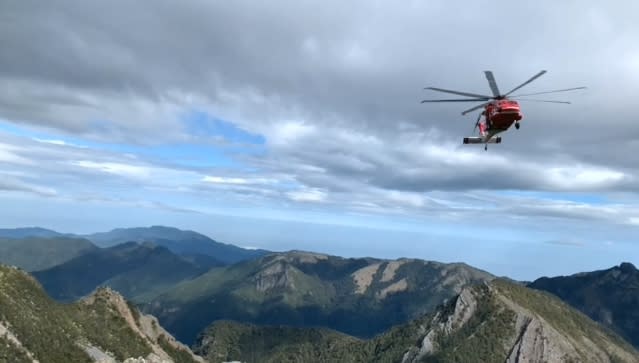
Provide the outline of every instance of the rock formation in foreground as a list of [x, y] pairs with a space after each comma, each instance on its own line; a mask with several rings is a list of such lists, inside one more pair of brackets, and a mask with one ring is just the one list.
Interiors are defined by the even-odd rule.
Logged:
[[59, 304], [48, 297], [40, 285], [31, 275], [17, 268], [0, 265], [0, 362], [6, 361], [14, 363], [30, 362], [55, 363], [93, 362], [108, 363], [125, 362], [129, 363], [138, 362], [168, 363], [179, 362], [205, 362], [202, 358], [193, 354], [189, 348], [179, 343], [161, 327], [154, 317], [142, 314], [125, 300], [119, 293], [107, 288], [99, 289], [85, 299], [71, 304]]

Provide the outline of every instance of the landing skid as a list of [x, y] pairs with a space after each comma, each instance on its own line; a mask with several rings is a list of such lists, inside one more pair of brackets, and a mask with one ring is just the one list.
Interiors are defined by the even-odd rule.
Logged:
[[466, 144], [500, 144], [502, 139], [501, 140], [501, 136], [493, 137], [487, 138], [489, 137], [483, 137], [477, 136], [475, 137], [467, 137], [463, 138], [463, 143]]

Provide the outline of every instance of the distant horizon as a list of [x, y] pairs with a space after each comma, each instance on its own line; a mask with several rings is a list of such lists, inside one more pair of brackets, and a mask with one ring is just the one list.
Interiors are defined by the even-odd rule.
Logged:
[[522, 282], [527, 281], [533, 281], [542, 277], [548, 277], [567, 276], [585, 272], [590, 272], [610, 269], [619, 266], [624, 263], [629, 263], [636, 267], [636, 263], [627, 259], [623, 259], [616, 263], [605, 265], [601, 265], [597, 268], [585, 269], [559, 274], [542, 274], [527, 278], [518, 278], [509, 274], [500, 274], [496, 273], [489, 268], [477, 265], [464, 260], [442, 260], [429, 258], [422, 256], [406, 256], [386, 257], [377, 255], [355, 254], [345, 255], [328, 251], [321, 251], [310, 249], [297, 248], [293, 245], [288, 248], [278, 250], [270, 248], [250, 246], [245, 246], [231, 241], [221, 240], [213, 235], [189, 228], [181, 228], [173, 225], [150, 223], [152, 224], [129, 226], [120, 226], [112, 227], [90, 231], [76, 232], [44, 225], [30, 225], [12, 226], [0, 225], [0, 230], [35, 229], [41, 229], [66, 235], [66, 234], [81, 237], [85, 237], [92, 234], [110, 232], [120, 229], [132, 229], [139, 228], [144, 229], [156, 227], [175, 229], [184, 232], [194, 232], [202, 235], [216, 242], [228, 244], [251, 250], [260, 249], [275, 253], [284, 253], [297, 251], [311, 253], [316, 253], [345, 258], [372, 258], [384, 260], [394, 260], [403, 258], [414, 259], [450, 264], [458, 263], [462, 263], [489, 273], [497, 277], [503, 277]]

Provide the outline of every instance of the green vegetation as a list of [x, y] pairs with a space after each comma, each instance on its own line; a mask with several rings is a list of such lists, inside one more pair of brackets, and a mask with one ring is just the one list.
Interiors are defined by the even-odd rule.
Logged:
[[[0, 322], [18, 339], [24, 349], [19, 348], [4, 336], [0, 336], [0, 363], [7, 357], [11, 357], [10, 362], [18, 362], [26, 360], [23, 349], [30, 353], [41, 362], [62, 362], [66, 363], [91, 362], [92, 360], [82, 347], [92, 346], [111, 354], [120, 361], [130, 357], [146, 356], [153, 351], [148, 342], [133, 329], [119, 311], [131, 306], [112, 293], [104, 289], [98, 291], [86, 300], [71, 304], [60, 304], [49, 298], [35, 279], [20, 269], [0, 265]], [[133, 318], [140, 316], [133, 310]], [[183, 353], [176, 351], [170, 351], [176, 353]]]
[[555, 328], [569, 336], [576, 338], [586, 337], [599, 346], [605, 346], [610, 342], [627, 350], [634, 351], [633, 347], [616, 334], [608, 329], [592, 320], [584, 314], [573, 308], [552, 294], [543, 291], [539, 291], [506, 282], [501, 280], [494, 281], [494, 286], [498, 288], [500, 292], [528, 310], [533, 311], [544, 319], [552, 324]]
[[175, 363], [197, 363], [193, 358], [190, 353], [185, 350], [181, 348], [174, 347], [169, 341], [163, 333], [158, 338], [158, 343], [162, 349], [170, 355], [173, 359]]
[[637, 348], [639, 348], [639, 271], [631, 263], [624, 263], [609, 269], [567, 276], [548, 278], [540, 278], [527, 286], [535, 289], [549, 292], [557, 296], [570, 305], [587, 315], [592, 319], [621, 335]]
[[465, 325], [451, 335], [439, 334], [437, 341], [439, 349], [434, 355], [426, 357], [424, 362], [433, 363], [455, 362], [482, 363], [500, 363], [506, 360], [508, 353], [507, 347], [508, 341], [515, 333], [515, 313], [496, 302], [496, 297], [488, 292], [486, 286], [481, 286], [482, 292], [477, 295], [477, 311]]
[[46, 270], [34, 272], [34, 276], [39, 280], [46, 290], [54, 299], [65, 302], [73, 301], [90, 293], [98, 286], [108, 286], [116, 290], [129, 299], [140, 301], [144, 298], [150, 298], [162, 292], [180, 281], [194, 277], [205, 271], [201, 268], [162, 247], [146, 244], [142, 245], [132, 242], [113, 247], [95, 250], [72, 259], [62, 264]]
[[32, 363], [32, 361], [24, 351], [17, 346], [4, 335], [0, 335], [0, 363]]
[[53, 303], [32, 278], [20, 270], [0, 266], [0, 321], [4, 322], [24, 347], [42, 361], [61, 362], [90, 362], [89, 356], [85, 352], [69, 343], [79, 338], [82, 332], [80, 328], [73, 323], [73, 317], [65, 306]]
[[19, 267], [28, 271], [35, 271], [49, 268], [65, 262], [73, 258], [96, 249], [94, 245], [86, 239], [62, 237], [27, 237], [19, 239], [5, 238], [0, 238], [0, 263]]
[[[263, 362], [330, 362], [351, 361], [358, 356], [358, 352], [352, 350], [359, 341], [355, 338], [326, 329], [280, 327], [276, 326], [260, 327], [249, 324], [241, 324], [228, 321], [218, 321], [210, 326], [204, 334], [212, 340], [205, 340], [205, 344], [196, 348], [196, 352], [213, 362], [222, 361]], [[366, 354], [361, 354], [359, 358], [364, 358]]]
[[[323, 328], [298, 328], [287, 326], [260, 326], [227, 321], [218, 321], [209, 326], [199, 338], [195, 350], [211, 361], [276, 362], [407, 362], [444, 363], [463, 362], [478, 363], [505, 362], [520, 334], [515, 325], [517, 314], [525, 314], [527, 320], [539, 316], [548, 329], [553, 328], [561, 332], [566, 342], [555, 345], [560, 348], [563, 343], [574, 346], [580, 356], [573, 356], [568, 352], [564, 353], [565, 362], [582, 362], [599, 361], [600, 357], [594, 358], [593, 351], [606, 351], [612, 363], [636, 362], [639, 354], [626, 343], [604, 331], [595, 323], [553, 297], [503, 280], [496, 280], [490, 283], [478, 285], [465, 289], [464, 301], [457, 297], [442, 305], [434, 312], [393, 328], [369, 340], [362, 340]], [[459, 319], [468, 306], [474, 306], [473, 312], [464, 324], [453, 323], [451, 331], [446, 327], [450, 318]], [[429, 354], [420, 356], [419, 352], [425, 337], [428, 333], [434, 348]], [[588, 337], [596, 347], [583, 341], [581, 337]]]
[[[144, 311], [154, 315], [183, 343], [192, 344], [198, 334], [212, 322], [225, 319], [265, 325], [286, 325], [298, 327], [322, 326], [361, 338], [370, 338], [387, 330], [395, 325], [403, 323], [429, 312], [445, 300], [453, 297], [463, 286], [492, 279], [491, 275], [465, 265], [429, 263], [420, 260], [388, 261], [369, 258], [344, 258], [294, 251], [287, 253], [268, 255], [256, 260], [242, 262], [234, 265], [212, 269], [192, 280], [182, 282], [143, 306]], [[352, 275], [364, 267], [379, 263], [379, 268], [373, 273], [370, 284], [364, 293], [356, 293], [357, 285]], [[403, 279], [405, 286], [382, 297], [380, 292]], [[391, 262], [398, 267], [393, 274], [384, 272]]]
[[103, 294], [98, 293], [93, 295], [94, 299], [90, 304], [86, 303], [80, 303], [71, 305], [67, 307], [72, 313], [75, 318], [74, 321], [82, 330], [84, 338], [89, 342], [100, 347], [108, 347], [108, 349], [118, 360], [123, 360], [129, 357], [147, 356], [152, 351], [144, 339], [133, 331], [122, 316], [108, 300], [108, 297]]

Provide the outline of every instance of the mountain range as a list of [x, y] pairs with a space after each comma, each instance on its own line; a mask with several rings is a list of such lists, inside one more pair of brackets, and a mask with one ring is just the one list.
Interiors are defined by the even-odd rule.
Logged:
[[212, 321], [225, 319], [262, 324], [280, 324], [302, 327], [322, 326], [360, 337], [370, 337], [398, 324], [430, 311], [440, 303], [455, 296], [467, 285], [491, 280], [493, 275], [464, 264], [447, 264], [414, 259], [385, 260], [370, 258], [345, 258], [301, 251], [272, 254], [254, 260], [212, 269], [194, 279], [183, 281], [143, 306], [143, 310], [154, 315], [180, 340], [190, 344], [201, 330]]
[[[97, 247], [87, 240], [82, 238], [61, 236], [27, 236], [23, 237], [0, 237], [0, 263], [18, 266], [28, 271], [33, 271], [50, 268], [56, 266], [83, 254], [97, 250]], [[17, 235], [8, 233], [7, 235]]]
[[245, 260], [249, 260], [263, 255], [269, 253], [269, 251], [258, 249], [248, 249], [229, 244], [218, 242], [197, 232], [162, 226], [153, 226], [149, 227], [129, 228], [119, 228], [106, 232], [96, 233], [83, 236], [101, 247], [108, 247], [127, 242], [151, 242], [160, 246], [166, 247], [174, 253], [182, 255], [202, 255], [211, 256], [223, 263], [230, 264]]
[[[249, 260], [271, 252], [263, 249], [248, 249], [229, 244], [219, 242], [199, 233], [192, 231], [163, 226], [149, 226], [151, 227], [119, 228], [110, 231], [81, 235], [83, 234], [62, 233], [47, 229], [36, 227], [32, 227], [9, 229], [0, 229], [0, 238], [4, 239], [0, 244], [0, 248], [9, 240], [33, 238], [49, 239], [63, 237], [87, 240], [98, 247], [109, 247], [128, 242], [136, 242], [140, 243], [149, 242], [165, 247], [177, 254], [197, 259], [206, 256], [212, 257], [224, 264], [230, 264], [245, 260]], [[11, 246], [11, 250], [16, 251], [15, 246]]]
[[[634, 362], [635, 352], [625, 341], [639, 347], [639, 271], [628, 262], [605, 270], [579, 273], [571, 276], [544, 277], [531, 282], [508, 281], [462, 263], [444, 263], [407, 258], [392, 260], [365, 257], [347, 258], [304, 251], [273, 252], [232, 247], [191, 231], [183, 231], [168, 227], [154, 226], [147, 228], [119, 229], [99, 234], [75, 235], [33, 227], [13, 230], [0, 229], [0, 263], [11, 264], [28, 271], [51, 296], [63, 304], [48, 301], [43, 309], [60, 311], [59, 306], [75, 306], [76, 301], [89, 301], [96, 293], [107, 291], [127, 300], [130, 310], [153, 316], [174, 337], [208, 358], [250, 361], [286, 361], [291, 357], [313, 361], [361, 361], [446, 362], [475, 355], [488, 361], [533, 362], [556, 358], [560, 361]], [[475, 301], [472, 317], [458, 328], [428, 333], [456, 308], [460, 300]], [[463, 343], [476, 337], [492, 348], [490, 357], [475, 344], [467, 347]], [[4, 349], [11, 346], [0, 332], [0, 363]], [[516, 317], [514, 329], [508, 324], [505, 315]], [[423, 354], [426, 340], [433, 344], [429, 354]], [[536, 321], [529, 330], [522, 328], [524, 321]], [[517, 335], [527, 336], [532, 340], [522, 344]], [[507, 356], [498, 348], [496, 341], [505, 346]], [[490, 334], [481, 330], [484, 325], [491, 327]], [[83, 314], [68, 319], [86, 319]], [[0, 324], [5, 320], [0, 309]]]
[[108, 286], [130, 299], [136, 299], [141, 302], [148, 296], [153, 296], [163, 290], [169, 288], [180, 281], [192, 278], [207, 271], [212, 267], [222, 265], [215, 260], [203, 261], [194, 261], [175, 254], [165, 247], [152, 244], [148, 242], [141, 244], [134, 242], [128, 242], [111, 247], [95, 249], [51, 268], [33, 272], [34, 276], [38, 279], [48, 293], [57, 300], [67, 302], [73, 301], [85, 296], [100, 286]]
[[639, 352], [614, 333], [603, 328], [554, 296], [540, 292], [500, 279], [492, 281], [463, 288], [457, 296], [430, 313], [393, 328], [371, 339], [363, 340], [326, 329], [305, 329], [277, 326], [261, 326], [224, 321], [215, 323], [208, 327], [195, 345], [194, 351], [212, 362], [227, 361], [258, 362], [397, 362], [407, 363], [428, 362], [446, 363], [451, 362], [485, 363], [548, 362], [594, 362], [639, 363]]

